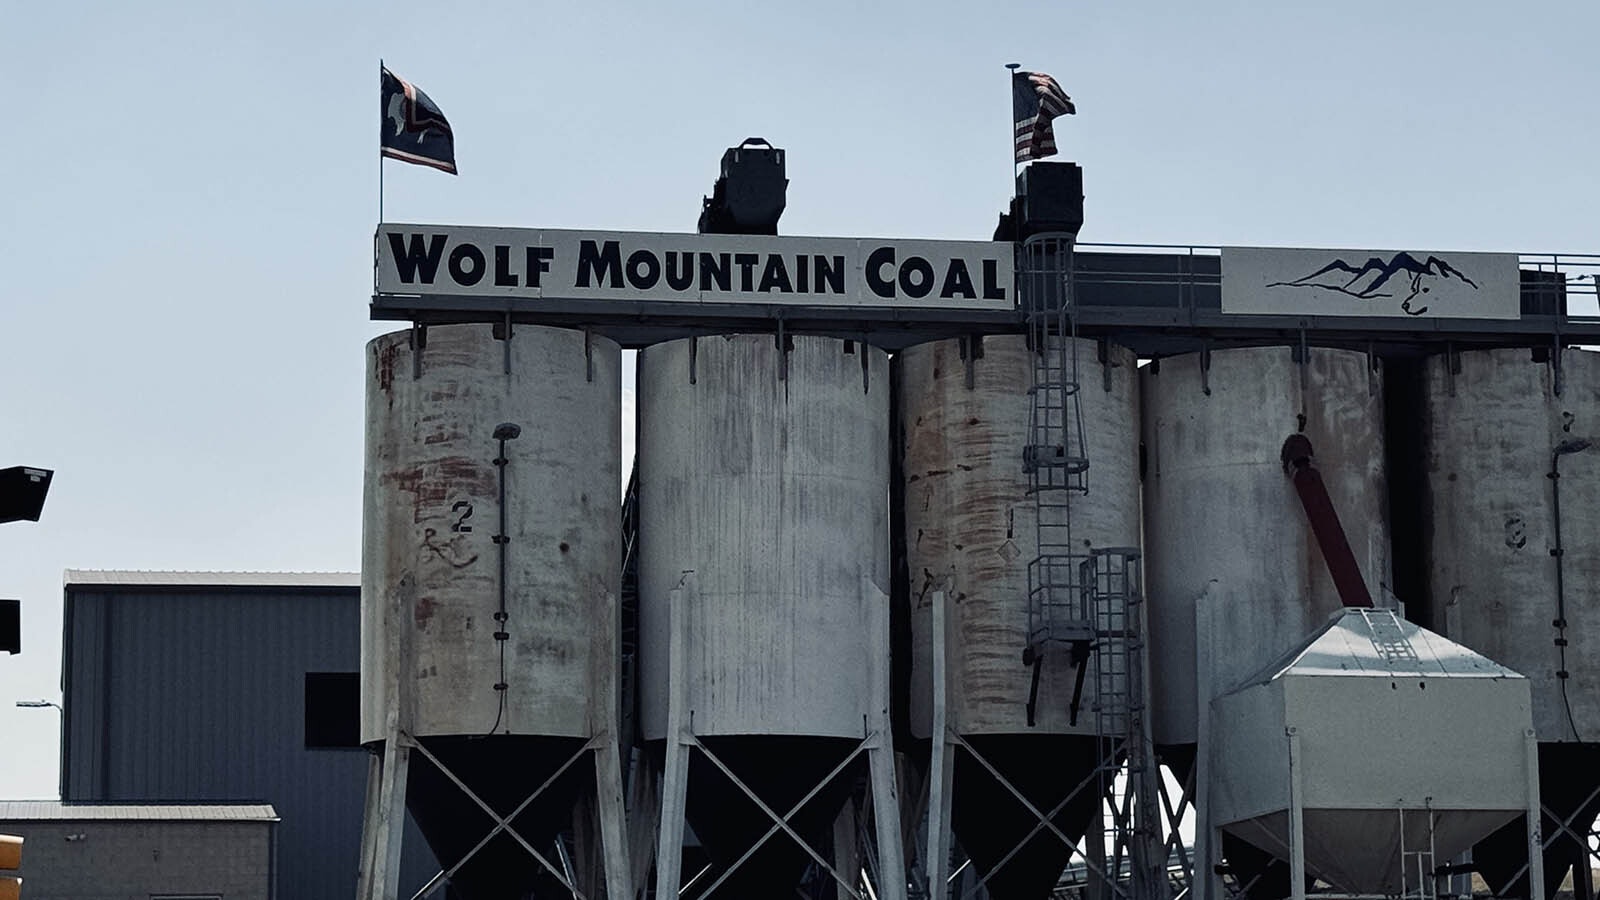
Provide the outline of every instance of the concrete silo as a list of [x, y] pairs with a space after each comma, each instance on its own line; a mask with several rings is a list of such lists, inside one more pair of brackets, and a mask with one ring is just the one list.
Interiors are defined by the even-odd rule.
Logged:
[[[1036, 692], [1022, 652], [1029, 643], [1029, 565], [1039, 552], [1036, 499], [1030, 492], [1023, 456], [1029, 442], [1035, 357], [1021, 334], [919, 344], [899, 354], [899, 419], [912, 634], [911, 733], [918, 741], [932, 739], [932, 753], [946, 753], [952, 771], [948, 784], [936, 785], [930, 816], [947, 822], [995, 900], [1046, 896], [1069, 861], [1071, 850], [1007, 791], [1004, 781], [1045, 812], [1067, 801], [1051, 821], [1059, 832], [1079, 842], [1098, 812], [1100, 792], [1090, 783], [1103, 755], [1095, 714], [1097, 677], [1075, 690], [1076, 669], [1067, 653], [1045, 655]], [[1102, 347], [1083, 339], [1075, 352], [1084, 362], [1080, 394], [1089, 490], [1070, 499], [1075, 551], [1139, 545], [1138, 394], [1136, 361], [1131, 352], [1115, 346]], [[930, 838], [930, 853], [938, 853], [940, 840]]]
[[[1532, 685], [1533, 720], [1539, 743], [1546, 851], [1544, 896], [1551, 896], [1573, 864], [1588, 872], [1587, 835], [1600, 806], [1600, 669], [1593, 663], [1600, 650], [1600, 453], [1590, 442], [1600, 440], [1600, 353], [1582, 350], [1493, 349], [1431, 356], [1424, 367], [1421, 433], [1425, 464], [1424, 530], [1427, 543], [1430, 610], [1434, 626], [1453, 639], [1526, 676]], [[1515, 826], [1478, 846], [1474, 858], [1492, 888], [1509, 896], [1527, 896], [1526, 853]]]
[[[486, 325], [451, 325], [383, 335], [368, 344], [366, 469], [362, 600], [362, 741], [374, 750], [360, 896], [392, 898], [402, 804], [408, 806], [448, 875], [450, 896], [464, 899], [570, 895], [573, 886], [590, 896], [629, 897], [616, 727], [617, 603], [619, 572], [619, 348], [578, 331], [521, 325], [505, 340]], [[562, 863], [556, 837], [575, 829], [577, 863]], [[493, 834], [495, 819], [510, 826]]]
[[[729, 335], [676, 340], [647, 347], [639, 356], [641, 732], [662, 766], [663, 794], [657, 867], [657, 896], [675, 896], [680, 886], [679, 856], [686, 817], [713, 864], [690, 892], [739, 897], [792, 896], [807, 864], [834, 865], [819, 852], [859, 778], [870, 779], [879, 859], [879, 897], [905, 897], [888, 709], [889, 463], [887, 357], [880, 349], [820, 336]], [[853, 891], [859, 868], [839, 873]], [[835, 862], [851, 855], [835, 845]]]
[[[1321, 473], [1371, 596], [1382, 606], [1389, 562], [1381, 376], [1367, 355], [1349, 350], [1279, 347], [1220, 350], [1161, 359], [1145, 368], [1143, 388], [1146, 587], [1149, 603], [1155, 738], [1165, 761], [1181, 781], [1193, 774], [1201, 804], [1200, 835], [1205, 836], [1207, 708], [1213, 698], [1229, 691], [1302, 640], [1342, 603], [1280, 456], [1287, 434], [1303, 433], [1314, 446]], [[1230, 840], [1225, 852], [1237, 869], [1266, 869], [1271, 860], [1255, 848]], [[1287, 893], [1287, 867], [1278, 866], [1274, 880]]]

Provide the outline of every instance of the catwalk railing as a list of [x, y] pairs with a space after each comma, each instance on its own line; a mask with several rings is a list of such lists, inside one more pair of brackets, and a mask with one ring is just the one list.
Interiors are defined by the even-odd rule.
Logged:
[[1213, 246], [1078, 243], [1074, 264], [1075, 303], [1080, 329], [1091, 334], [1116, 333], [1119, 341], [1140, 344], [1134, 349], [1151, 353], [1192, 350], [1196, 336], [1231, 342], [1274, 339], [1284, 333], [1303, 333], [1321, 344], [1332, 338], [1357, 343], [1364, 340], [1387, 344], [1490, 343], [1533, 343], [1546, 336], [1562, 344], [1600, 340], [1600, 254], [1560, 253], [1519, 253], [1520, 318], [1507, 320], [1294, 315], [1241, 315], [1222, 311], [1223, 277], [1221, 262], [1223, 248]]

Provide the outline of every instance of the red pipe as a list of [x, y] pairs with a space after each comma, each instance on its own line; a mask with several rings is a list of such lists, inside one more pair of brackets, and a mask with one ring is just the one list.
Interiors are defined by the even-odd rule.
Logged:
[[1373, 602], [1325, 485], [1313, 461], [1313, 447], [1304, 434], [1297, 433], [1290, 436], [1283, 445], [1281, 456], [1286, 472], [1293, 482], [1344, 607], [1374, 607]]

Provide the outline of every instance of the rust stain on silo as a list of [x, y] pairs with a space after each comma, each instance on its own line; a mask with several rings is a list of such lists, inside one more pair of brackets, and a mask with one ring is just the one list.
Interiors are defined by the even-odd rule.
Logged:
[[497, 480], [491, 463], [462, 456], [444, 457], [437, 461], [441, 490], [453, 489], [457, 492], [464, 491], [487, 495], [497, 490]]
[[383, 484], [393, 484], [401, 491], [415, 494], [418, 504], [441, 501], [449, 496], [463, 494], [491, 495], [497, 488], [496, 479], [490, 463], [461, 456], [442, 457], [427, 464], [385, 473], [381, 478]]
[[422, 479], [422, 472], [420, 467], [384, 473], [380, 478], [381, 483], [385, 485], [394, 485], [400, 491], [415, 494], [419, 489]]
[[394, 374], [399, 351], [399, 344], [390, 343], [383, 346], [378, 355], [377, 375], [380, 389], [391, 394], [390, 398], [392, 403], [392, 388], [394, 381]]

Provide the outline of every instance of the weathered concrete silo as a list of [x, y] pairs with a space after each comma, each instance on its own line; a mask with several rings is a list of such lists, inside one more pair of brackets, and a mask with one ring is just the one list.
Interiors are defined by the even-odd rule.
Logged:
[[[933, 734], [935, 692], [942, 692], [947, 725], [971, 750], [955, 754], [950, 805], [952, 829], [996, 900], [1045, 896], [1069, 860], [1069, 849], [1037, 823], [971, 754], [979, 754], [1039, 809], [1051, 810], [1095, 771], [1102, 752], [1095, 731], [1093, 678], [1073, 720], [1076, 668], [1065, 653], [1045, 656], [1032, 723], [1027, 711], [1032, 673], [1021, 655], [1028, 642], [1029, 563], [1038, 553], [1036, 504], [1022, 463], [1029, 436], [1034, 356], [1022, 335], [933, 342], [912, 347], [899, 354], [899, 421], [912, 630], [911, 733], [918, 741], [933, 738], [937, 754], [946, 736]], [[1078, 354], [1085, 362], [1080, 407], [1090, 462], [1088, 494], [1071, 498], [1073, 539], [1081, 549], [1139, 546], [1137, 367], [1132, 352], [1110, 345], [1102, 363], [1095, 341], [1079, 341]], [[1097, 808], [1098, 792], [1081, 789], [1053, 821], [1074, 840], [1082, 836]], [[936, 640], [950, 669], [942, 686], [933, 675]], [[933, 604], [945, 597], [949, 624], [937, 635]]]
[[[384, 335], [367, 345], [367, 433], [362, 600], [362, 741], [383, 752], [369, 792], [362, 891], [393, 898], [383, 884], [387, 867], [398, 862], [398, 817], [402, 798], [449, 874], [450, 896], [468, 899], [557, 895], [561, 889], [553, 840], [574, 823], [574, 809], [587, 797], [604, 826], [600, 842], [581, 834], [579, 843], [605, 846], [607, 878], [579, 872], [585, 893], [628, 896], [615, 728], [619, 559], [619, 348], [572, 330], [525, 326], [498, 340], [487, 325], [455, 325]], [[515, 829], [489, 838], [491, 822], [479, 799]]]
[[[1428, 539], [1430, 608], [1435, 627], [1447, 636], [1527, 676], [1532, 685], [1534, 726], [1538, 734], [1546, 835], [1556, 838], [1546, 853], [1546, 896], [1551, 896], [1575, 862], [1587, 871], [1586, 852], [1563, 828], [1586, 836], [1600, 805], [1600, 668], [1593, 663], [1600, 648], [1600, 448], [1589, 443], [1600, 439], [1600, 353], [1569, 348], [1554, 357], [1548, 350], [1494, 349], [1430, 357], [1425, 367], [1423, 439], [1426, 463], [1425, 531]], [[1526, 897], [1527, 877], [1511, 880], [1527, 859], [1514, 827], [1477, 848], [1476, 860], [1495, 889]]]
[[[1286, 435], [1303, 432], [1315, 447], [1321, 473], [1371, 596], [1382, 606], [1391, 553], [1387, 521], [1381, 375], [1366, 354], [1319, 348], [1261, 347], [1164, 358], [1146, 367], [1143, 382], [1145, 534], [1155, 738], [1168, 765], [1183, 779], [1195, 762], [1209, 703], [1303, 640], [1342, 603], [1280, 456]], [[1197, 628], [1228, 636], [1224, 652], [1197, 654]], [[1228, 859], [1240, 868], [1268, 865], [1252, 848], [1229, 844]], [[1209, 610], [1208, 621], [1196, 622], [1199, 607]], [[1286, 886], [1286, 870], [1273, 876]]]
[[664, 767], [657, 895], [672, 896], [679, 888], [678, 855], [686, 816], [715, 866], [693, 889], [727, 897], [790, 896], [811, 855], [781, 832], [757, 802], [789, 819], [796, 834], [813, 847], [822, 846], [857, 776], [871, 776], [881, 871], [880, 895], [905, 896], [888, 711], [888, 362], [884, 352], [858, 343], [806, 336], [734, 335], [677, 340], [647, 347], [639, 357], [641, 703], [642, 732]]

